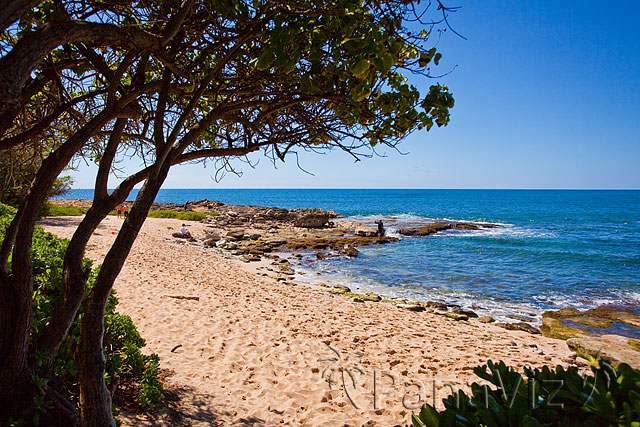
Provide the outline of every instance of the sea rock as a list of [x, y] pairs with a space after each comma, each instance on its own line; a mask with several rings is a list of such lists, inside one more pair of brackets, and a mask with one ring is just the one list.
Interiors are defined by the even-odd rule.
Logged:
[[495, 322], [495, 319], [493, 317], [489, 316], [484, 316], [476, 318], [478, 319], [476, 320], [481, 323], [491, 323]]
[[417, 227], [407, 228], [403, 228], [398, 231], [400, 235], [409, 236], [425, 236], [434, 234], [440, 231], [451, 229], [454, 225], [450, 223], [438, 222], [434, 222], [429, 224], [428, 224]]
[[508, 330], [518, 330], [530, 333], [531, 334], [540, 334], [541, 332], [540, 330], [525, 322], [521, 322], [517, 323], [500, 323], [496, 324], [496, 325]]
[[442, 315], [457, 321], [466, 321], [470, 318], [467, 315], [454, 313], [452, 312], [451, 312], [442, 313]]
[[469, 318], [478, 318], [478, 315], [474, 312], [470, 310], [464, 310], [460, 308], [454, 308], [452, 311], [453, 313], [467, 316]]
[[556, 311], [548, 311], [542, 314], [543, 324], [541, 328], [542, 332], [546, 336], [563, 339], [567, 339], [575, 335], [582, 334], [599, 334], [606, 333], [611, 335], [615, 335], [617, 330], [622, 324], [636, 329], [640, 337], [640, 315], [630, 310], [618, 309], [607, 307], [599, 307], [587, 310], [583, 312], [571, 307], [566, 307]]
[[431, 301], [427, 301], [425, 304], [426, 307], [428, 307], [444, 311], [447, 311], [448, 309], [447, 304], [441, 302]]
[[348, 245], [344, 247], [344, 250], [345, 254], [350, 257], [356, 257], [358, 256], [360, 252], [355, 247]]
[[323, 212], [321, 213], [312, 213], [304, 215], [298, 218], [294, 222], [294, 226], [304, 228], [322, 228], [328, 223], [329, 217], [328, 213]]
[[354, 229], [354, 233], [359, 236], [366, 237], [373, 237], [377, 236], [377, 228], [370, 227], [363, 225], [359, 225]]
[[343, 285], [334, 285], [333, 288], [336, 291], [340, 293], [350, 293], [351, 291], [352, 290], [348, 287]]
[[630, 339], [619, 335], [606, 335], [594, 336], [579, 335], [567, 340], [567, 345], [580, 355], [586, 355], [598, 359], [602, 359], [617, 363], [624, 362], [637, 369], [640, 368], [640, 351], [636, 350], [633, 345], [630, 345]]
[[480, 228], [479, 226], [471, 223], [454, 223], [452, 227], [453, 229], [462, 230], [479, 230]]
[[421, 312], [426, 310], [425, 307], [417, 303], [409, 303], [407, 304], [397, 304], [397, 307], [407, 310], [417, 312]]

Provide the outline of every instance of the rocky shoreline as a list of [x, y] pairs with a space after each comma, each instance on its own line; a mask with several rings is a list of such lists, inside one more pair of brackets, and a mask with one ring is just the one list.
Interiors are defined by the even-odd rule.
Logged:
[[[205, 225], [205, 235], [187, 239], [179, 233], [172, 234], [177, 242], [190, 243], [218, 249], [247, 263], [263, 261], [256, 269], [259, 274], [289, 285], [297, 285], [291, 281], [296, 272], [290, 261], [306, 257], [308, 261], [338, 256], [354, 257], [359, 255], [358, 247], [392, 243], [401, 239], [389, 236], [377, 237], [377, 229], [369, 224], [344, 218], [336, 212], [319, 209], [289, 209], [241, 205], [231, 205], [205, 199], [198, 201], [189, 201], [183, 204], [154, 203], [151, 211], [197, 212], [208, 214], [201, 222]], [[640, 315], [631, 311], [602, 307], [583, 312], [570, 308], [544, 313], [540, 330], [526, 321], [495, 324], [509, 330], [519, 330], [548, 337], [566, 340], [569, 347], [585, 360], [602, 358], [615, 362], [625, 362], [640, 368]], [[381, 302], [394, 304], [400, 308], [416, 312], [427, 311], [458, 321], [488, 323], [496, 321], [489, 316], [481, 316], [457, 305], [433, 301], [421, 302], [385, 297], [371, 293], [360, 294], [343, 285], [332, 286], [320, 285], [328, 292], [352, 298], [354, 302]], [[446, 220], [424, 219], [405, 224], [396, 231], [403, 236], [428, 236], [441, 232], [451, 232], [497, 228], [500, 224], [478, 223]], [[57, 205], [87, 208], [92, 202], [88, 200], [54, 200]], [[386, 224], [393, 223], [393, 218], [384, 218]], [[627, 328], [625, 333], [620, 333], [620, 324]]]

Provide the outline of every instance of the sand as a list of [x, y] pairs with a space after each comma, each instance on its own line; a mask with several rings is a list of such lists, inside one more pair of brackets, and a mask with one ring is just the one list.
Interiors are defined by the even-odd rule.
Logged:
[[[307, 286], [286, 284], [259, 275], [244, 263], [226, 256], [216, 249], [208, 249], [172, 238], [171, 233], [177, 231], [182, 220], [148, 218], [115, 285], [120, 302], [117, 311], [131, 316], [147, 343], [146, 351], [160, 355], [168, 401], [164, 407], [149, 415], [121, 414], [123, 425], [223, 425], [386, 426], [410, 424], [410, 414], [426, 401], [442, 406], [440, 401], [455, 389], [469, 390], [468, 384], [478, 380], [471, 369], [490, 360], [500, 360], [517, 367], [566, 364], [571, 352], [564, 342], [476, 322], [460, 322], [427, 312], [415, 313], [384, 303], [356, 303], [350, 298]], [[114, 240], [122, 220], [108, 216], [88, 243], [87, 256], [100, 262]], [[42, 226], [61, 237], [70, 238], [80, 219], [76, 216], [44, 219]], [[204, 235], [204, 224], [187, 223], [195, 237]]]

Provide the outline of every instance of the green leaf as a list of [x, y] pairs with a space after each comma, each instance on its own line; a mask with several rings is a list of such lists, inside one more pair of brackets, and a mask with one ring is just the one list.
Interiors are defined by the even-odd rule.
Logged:
[[366, 59], [362, 59], [352, 67], [351, 68], [351, 72], [358, 78], [362, 79], [366, 78], [367, 75], [370, 67], [370, 62]]
[[433, 60], [435, 65], [438, 65], [441, 58], [442, 58], [442, 54], [441, 53], [437, 53], [434, 57], [434, 59]]
[[428, 427], [439, 427], [439, 414], [434, 407], [426, 403], [422, 407], [419, 416], [420, 420]]
[[414, 427], [425, 427], [425, 426], [416, 415], [412, 413], [412, 423]]

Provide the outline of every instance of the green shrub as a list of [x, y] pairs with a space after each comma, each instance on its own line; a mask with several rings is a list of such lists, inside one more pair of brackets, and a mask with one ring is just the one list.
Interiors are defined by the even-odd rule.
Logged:
[[170, 218], [177, 219], [185, 221], [200, 221], [209, 216], [216, 216], [220, 214], [216, 212], [206, 213], [189, 211], [185, 212], [179, 212], [168, 210], [159, 210], [157, 211], [150, 211], [147, 217], [156, 218]]
[[472, 395], [468, 396], [461, 390], [443, 400], [445, 409], [440, 412], [427, 403], [423, 406], [419, 415], [412, 414], [413, 427], [482, 426], [570, 426], [574, 425], [589, 426], [640, 426], [640, 372], [623, 363], [616, 368], [606, 361], [600, 361], [599, 367], [591, 367], [592, 375], [582, 376], [576, 367], [564, 368], [560, 365], [554, 370], [545, 367], [540, 370], [525, 369], [526, 378], [502, 362], [495, 364], [490, 361], [486, 365], [473, 369], [476, 374], [490, 385], [471, 384]]
[[[140, 349], [146, 345], [130, 317], [117, 313], [116, 308], [118, 301], [114, 291], [107, 302], [105, 313], [105, 331], [103, 345], [106, 363], [105, 376], [108, 386], [116, 376], [124, 383], [134, 388], [135, 401], [143, 410], [151, 410], [162, 397], [162, 385], [158, 377], [158, 368], [159, 360], [157, 354], [143, 355]], [[32, 250], [32, 262], [34, 270], [35, 288], [33, 299], [34, 314], [31, 337], [32, 342], [39, 338], [50, 321], [51, 316], [61, 297], [63, 288], [62, 267], [68, 240], [63, 240], [39, 227], [35, 227]], [[61, 346], [53, 367], [55, 377], [63, 382], [67, 389], [77, 393], [77, 370], [73, 352], [80, 339], [80, 321], [83, 311], [82, 306], [67, 336]], [[13, 208], [0, 204], [0, 239], [4, 239], [4, 231], [15, 213]], [[92, 270], [92, 261], [84, 258], [83, 267], [88, 276], [88, 290], [92, 287], [100, 267]], [[36, 354], [36, 361], [43, 358]], [[116, 398], [120, 389], [116, 391]]]
[[58, 216], [82, 216], [87, 212], [87, 208], [69, 207], [65, 207], [57, 205], [47, 201], [42, 206], [39, 212], [39, 216], [43, 217]]

